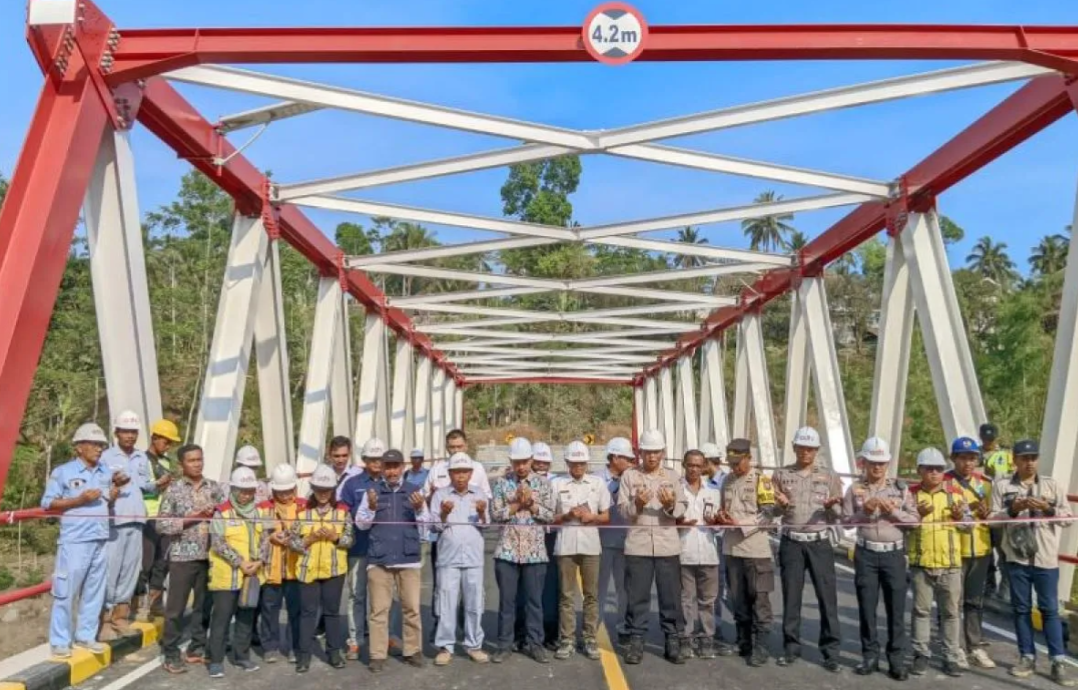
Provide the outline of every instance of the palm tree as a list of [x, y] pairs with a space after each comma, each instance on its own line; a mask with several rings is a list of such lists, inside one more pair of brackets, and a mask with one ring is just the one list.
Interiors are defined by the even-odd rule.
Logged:
[[787, 243], [788, 249], [793, 253], [799, 252], [802, 249], [808, 244], [808, 239], [806, 235], [800, 231], [795, 229], [791, 233]]
[[1043, 237], [1039, 243], [1034, 248], [1029, 258], [1030, 265], [1034, 272], [1042, 276], [1053, 274], [1063, 269], [1066, 264], [1069, 241], [1066, 237], [1058, 234]]
[[[688, 226], [678, 231], [676, 241], [685, 244], [693, 245], [708, 244], [708, 239], [699, 236], [697, 229]], [[685, 254], [680, 254], [676, 260], [675, 264], [681, 268], [693, 268], [701, 266], [705, 263], [703, 257]]]
[[1006, 252], [1006, 243], [994, 243], [991, 238], [986, 236], [979, 239], [966, 259], [967, 264], [976, 273], [987, 279], [991, 280], [1005, 290], [1018, 277], [1015, 265]]
[[[742, 221], [742, 227], [744, 235], [750, 238], [750, 249], [770, 252], [790, 246], [786, 237], [796, 230], [786, 222], [793, 219], [793, 214], [779, 214], [759, 217]], [[781, 195], [769, 190], [762, 193], [753, 200], [755, 204], [773, 203], [782, 199]]]

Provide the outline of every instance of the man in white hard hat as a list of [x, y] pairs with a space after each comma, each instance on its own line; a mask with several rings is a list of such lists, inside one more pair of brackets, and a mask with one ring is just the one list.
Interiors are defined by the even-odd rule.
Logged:
[[298, 481], [295, 470], [290, 464], [279, 464], [272, 471], [269, 484], [272, 494], [272, 499], [258, 505], [269, 545], [269, 552], [264, 571], [265, 580], [262, 586], [260, 609], [260, 635], [265, 663], [274, 663], [279, 660], [281, 647], [280, 613], [283, 606], [286, 610], [290, 633], [290, 648], [287, 656], [294, 661], [298, 639], [301, 610], [299, 583], [297, 578], [300, 554], [290, 547], [290, 536], [292, 527], [299, 513], [306, 509], [306, 500], [296, 495]]
[[920, 517], [920, 525], [911, 529], [908, 550], [913, 598], [911, 633], [914, 656], [910, 670], [914, 676], [928, 673], [933, 601], [938, 605], [942, 616], [943, 673], [953, 677], [961, 676], [960, 660], [961, 648], [962, 560], [960, 531], [968, 530], [969, 526], [952, 524], [959, 521], [969, 522], [969, 506], [965, 501], [960, 487], [943, 481], [948, 461], [937, 448], [925, 448], [917, 455], [917, 467], [921, 481], [913, 495], [913, 502]]
[[[97, 654], [105, 653], [105, 646], [95, 640], [104, 603], [107, 571], [105, 551], [109, 533], [108, 521], [109, 503], [117, 497], [119, 490], [113, 483], [111, 471], [98, 461], [109, 442], [103, 430], [96, 424], [89, 423], [79, 427], [73, 436], [76, 458], [52, 469], [41, 502], [42, 509], [61, 512], [58, 546], [52, 589], [53, 600], [49, 631], [49, 643], [54, 657], [71, 658], [73, 644]], [[73, 613], [76, 600], [79, 604], [77, 620]]]
[[502, 663], [509, 657], [514, 640], [518, 588], [523, 588], [527, 599], [525, 628], [527, 636], [525, 652], [539, 663], [549, 663], [544, 645], [542, 598], [543, 584], [549, 561], [545, 543], [545, 526], [553, 520], [554, 500], [550, 482], [531, 471], [533, 449], [528, 439], [517, 437], [510, 443], [509, 454], [511, 470], [494, 484], [491, 520], [504, 525], [494, 552], [496, 578], [499, 589], [498, 648], [491, 660], [495, 663]]
[[625, 543], [626, 581], [628, 593], [628, 604], [625, 626], [631, 637], [625, 657], [626, 664], [640, 664], [643, 656], [644, 638], [649, 626], [651, 599], [650, 593], [653, 583], [658, 593], [660, 625], [665, 637], [665, 656], [671, 662], [681, 664], [687, 659], [679, 640], [679, 622], [681, 618], [680, 564], [679, 559], [681, 545], [676, 524], [686, 510], [686, 501], [679, 474], [662, 466], [666, 444], [660, 431], [652, 429], [641, 434], [639, 445], [642, 461], [640, 468], [632, 468], [622, 474], [617, 507], [630, 524]]
[[796, 462], [778, 470], [774, 475], [775, 499], [783, 524], [778, 555], [783, 602], [783, 631], [784, 653], [778, 659], [778, 665], [785, 666], [795, 662], [801, 657], [801, 608], [806, 569], [811, 577], [820, 617], [819, 647], [825, 669], [832, 672], [840, 671], [838, 659], [841, 642], [834, 549], [832, 543], [834, 528], [842, 519], [843, 486], [840, 477], [833, 470], [818, 465], [817, 456], [821, 444], [818, 432], [813, 427], [802, 427], [795, 432], [792, 442]]
[[425, 486], [427, 477], [429, 474], [429, 469], [425, 467], [425, 458], [423, 449], [419, 448], [414, 448], [409, 455], [409, 461], [411, 466], [405, 471], [404, 480], [408, 483], [420, 486]]
[[605, 484], [611, 496], [610, 528], [599, 530], [603, 550], [599, 574], [598, 597], [601, 612], [605, 613], [608, 588], [613, 584], [616, 601], [616, 629], [618, 646], [622, 648], [628, 645], [629, 635], [625, 627], [625, 619], [627, 608], [627, 591], [625, 583], [625, 559], [624, 548], [628, 521], [617, 508], [621, 476], [629, 469], [636, 466], [636, 455], [630, 441], [622, 436], [609, 439], [606, 448], [607, 465], [597, 475]]
[[118, 497], [112, 506], [109, 543], [106, 549], [108, 565], [105, 605], [101, 623], [100, 640], [105, 642], [130, 631], [131, 603], [142, 565], [142, 534], [146, 513], [142, 492], [152, 490], [154, 486], [145, 452], [135, 447], [142, 428], [138, 415], [131, 411], [123, 411], [115, 418], [113, 426], [116, 443], [101, 454], [100, 463], [111, 470], [114, 484], [118, 487]]
[[886, 650], [889, 665], [888, 676], [899, 681], [907, 681], [909, 673], [906, 660], [907, 632], [904, 617], [907, 587], [907, 564], [904, 549], [905, 536], [902, 526], [913, 526], [919, 521], [905, 481], [888, 477], [888, 469], [892, 459], [887, 443], [878, 437], [871, 437], [865, 441], [857, 456], [863, 463], [863, 476], [852, 483], [845, 493], [843, 511], [845, 520], [857, 529], [854, 561], [855, 581], [859, 612], [862, 661], [855, 669], [857, 675], [870, 675], [879, 671], [880, 649], [877, 630], [877, 613], [879, 598], [882, 590], [887, 618], [888, 640]]
[[597, 634], [601, 611], [597, 594], [602, 548], [598, 526], [608, 524], [611, 497], [603, 479], [587, 474], [590, 452], [582, 441], [573, 441], [565, 447], [563, 456], [568, 468], [568, 475], [554, 484], [555, 508], [554, 524], [562, 527], [554, 531], [556, 539], [555, 550], [559, 580], [559, 633], [558, 646], [554, 655], [556, 659], [568, 659], [576, 649], [576, 624], [575, 602], [582, 589], [583, 603], [582, 650], [589, 659], [596, 660], [600, 657]]

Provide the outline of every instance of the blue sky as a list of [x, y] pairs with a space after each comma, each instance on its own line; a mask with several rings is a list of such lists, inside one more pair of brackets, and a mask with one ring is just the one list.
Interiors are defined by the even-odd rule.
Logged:
[[[552, 65], [504, 65], [260, 66], [256, 69], [433, 103], [574, 128], [609, 128], [797, 93], [950, 66], [953, 62], [639, 63], [617, 68], [594, 64]], [[663, 142], [719, 153], [886, 180], [896, 176], [1014, 90], [1016, 85], [1001, 85], [810, 116]], [[382, 1], [306, 0], [301, 3], [260, 0], [188, 0], [165, 3], [125, 0], [98, 0], [119, 27], [169, 26], [398, 25], [579, 25], [597, 1], [479, 0]], [[1070, 116], [941, 197], [940, 208], [966, 229], [966, 241], [951, 250], [952, 264], [960, 264], [975, 239], [985, 234], [1005, 243], [1024, 272], [1029, 249], [1043, 235], [1057, 232], [1072, 221], [1078, 172], [1078, 117]], [[506, 146], [505, 140], [341, 112], [320, 112], [274, 124], [247, 152], [259, 167], [272, 169], [277, 180], [289, 182], [407, 163]], [[866, 3], [862, 0], [756, 3], [636, 0], [649, 24], [872, 22], [1078, 24], [1078, 4], [1070, 0], [950, 0], [946, 2]], [[573, 198], [577, 219], [584, 225], [702, 210], [746, 203], [766, 188], [793, 198], [819, 190], [604, 157], [585, 157], [581, 189]], [[5, 66], [0, 103], [0, 170], [10, 177], [42, 80], [23, 38], [24, 3], [7, 1], [0, 9], [0, 59]], [[499, 189], [505, 169], [365, 190], [362, 198], [484, 215], [500, 215]], [[152, 210], [172, 199], [186, 165], [146, 132], [135, 138], [141, 210]], [[264, 99], [183, 85], [181, 89], [210, 119], [263, 104]], [[793, 224], [813, 237], [846, 212], [841, 209], [800, 214]], [[746, 244], [737, 223], [704, 227], [711, 244], [739, 247]], [[440, 240], [450, 243], [484, 236], [436, 226]], [[329, 232], [343, 215], [311, 211], [310, 216]], [[250, 130], [233, 135], [234, 142], [245, 142]]]

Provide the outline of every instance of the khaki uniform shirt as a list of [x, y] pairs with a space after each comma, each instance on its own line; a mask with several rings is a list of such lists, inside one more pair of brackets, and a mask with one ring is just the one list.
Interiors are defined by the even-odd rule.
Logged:
[[723, 554], [743, 558], [772, 558], [768, 530], [761, 527], [773, 524], [774, 506], [759, 505], [757, 498], [758, 483], [765, 478], [760, 471], [754, 468], [741, 477], [731, 472], [725, 479], [722, 490], [722, 507], [741, 527], [723, 529]]
[[[880, 543], [904, 542], [904, 535], [899, 525], [916, 525], [920, 521], [905, 481], [887, 478], [881, 484], [872, 485], [861, 479], [856, 480], [846, 492], [843, 504], [843, 512], [846, 522], [857, 526], [857, 537], [868, 541]], [[898, 507], [889, 515], [878, 510], [865, 513], [864, 504], [872, 498], [897, 501]]]
[[832, 524], [839, 521], [842, 514], [841, 501], [828, 509], [823, 506], [826, 500], [833, 498], [841, 498], [843, 494], [842, 482], [838, 475], [831, 470], [814, 464], [806, 470], [799, 470], [796, 465], [789, 465], [776, 471], [773, 480], [777, 492], [781, 492], [790, 501], [786, 507], [777, 506], [777, 513], [782, 516], [784, 526], [788, 532], [813, 533], [824, 531]]
[[[1008, 508], [1010, 501], [1018, 497], [1028, 497], [1041, 498], [1055, 508], [1052, 517], [1068, 517], [1072, 515], [1066, 495], [1053, 478], [1038, 474], [1031, 485], [1023, 485], [1016, 474], [997, 481], [992, 490], [992, 517], [1004, 519], [1014, 519]], [[1011, 548], [1007, 533], [1014, 523], [1003, 525], [1002, 546], [1008, 561], [1046, 569], [1058, 569], [1059, 543], [1061, 531], [1070, 523], [1052, 522], [1038, 522], [1034, 526], [1037, 551], [1033, 559], [1018, 559]], [[1026, 510], [1019, 513], [1017, 517], [1050, 517], [1042, 512]]]
[[[626, 556], [667, 557], [680, 555], [681, 543], [675, 521], [684, 515], [686, 502], [679, 475], [671, 470], [661, 467], [649, 474], [632, 467], [622, 474], [618, 496], [618, 509], [631, 525], [628, 529], [624, 551]], [[659, 490], [664, 487], [675, 492], [675, 504], [671, 511], [664, 510], [658, 496]], [[638, 511], [635, 496], [641, 487], [651, 492], [651, 499], [643, 509]]]

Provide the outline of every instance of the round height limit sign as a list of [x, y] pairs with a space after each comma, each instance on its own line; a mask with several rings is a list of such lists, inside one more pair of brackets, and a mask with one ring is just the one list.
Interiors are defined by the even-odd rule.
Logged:
[[641, 13], [631, 6], [620, 2], [602, 4], [590, 14], [584, 24], [582, 31], [583, 43], [590, 55], [598, 61], [608, 64], [622, 64], [632, 61], [643, 52], [648, 32], [647, 25]]

